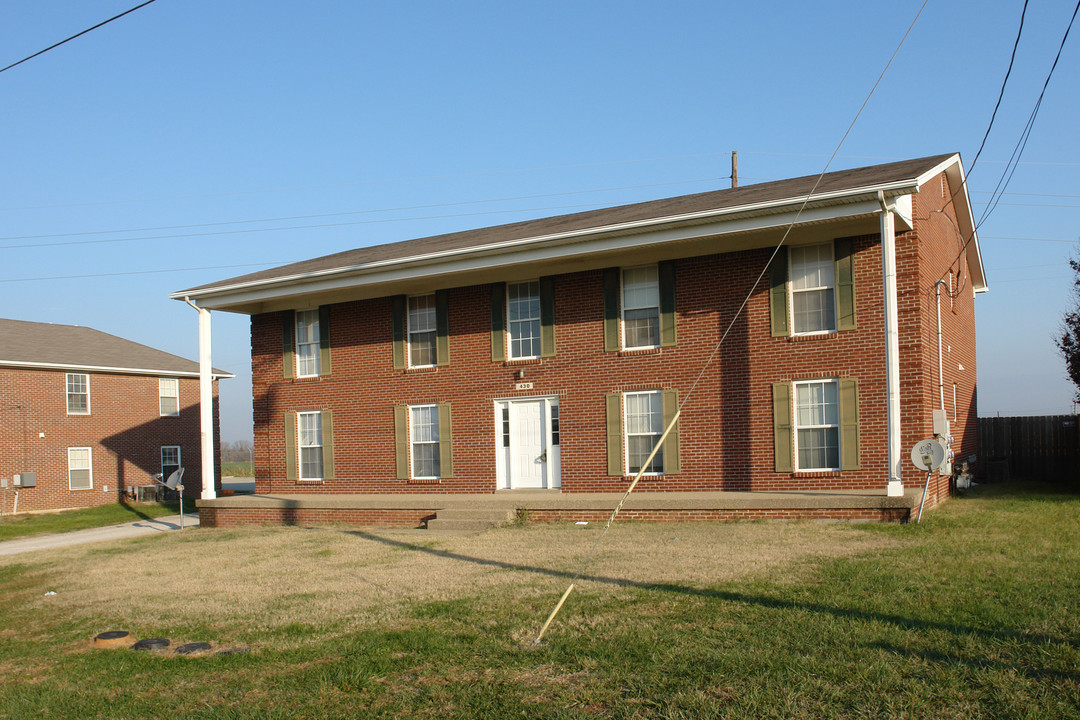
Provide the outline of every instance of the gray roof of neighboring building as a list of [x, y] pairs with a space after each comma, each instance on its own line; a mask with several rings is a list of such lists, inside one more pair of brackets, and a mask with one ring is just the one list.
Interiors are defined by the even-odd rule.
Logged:
[[955, 155], [948, 153], [940, 155], [739, 187], [538, 219], [354, 249], [231, 278], [173, 293], [170, 297], [179, 298], [187, 292], [212, 290], [250, 283], [271, 282], [279, 278], [327, 271], [370, 263], [393, 261], [435, 253], [478, 247], [520, 239], [639, 221], [672, 217], [698, 212], [759, 205], [787, 200], [800, 201], [813, 190], [814, 197], [863, 189], [911, 180], [934, 168]]
[[[92, 370], [139, 374], [198, 376], [200, 367], [197, 362], [87, 327], [4, 319], [0, 319], [0, 366], [39, 367], [58, 369]], [[218, 377], [234, 377], [231, 373], [215, 369], [213, 374]]]

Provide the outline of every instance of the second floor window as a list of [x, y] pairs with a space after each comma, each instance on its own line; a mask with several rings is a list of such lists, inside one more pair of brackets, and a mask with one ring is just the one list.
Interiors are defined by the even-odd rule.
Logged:
[[539, 282], [512, 283], [507, 286], [507, 317], [509, 333], [509, 359], [538, 358], [541, 354], [541, 322], [539, 288]]
[[622, 271], [622, 299], [623, 345], [624, 349], [649, 348], [660, 347], [660, 299], [657, 266], [626, 269]]
[[296, 360], [298, 377], [311, 377], [320, 375], [320, 341], [319, 310], [300, 311], [296, 312]]
[[408, 302], [408, 350], [410, 367], [425, 367], [435, 365], [436, 357], [436, 341], [437, 329], [435, 295], [409, 297]]
[[829, 244], [809, 246], [795, 246], [790, 249], [790, 281], [792, 325], [794, 334], [808, 334], [833, 332], [837, 329], [835, 317], [835, 264], [833, 246]]
[[178, 378], [159, 378], [159, 411], [161, 416], [175, 416], [179, 415]]
[[89, 397], [89, 388], [88, 375], [80, 373], [68, 373], [66, 377], [67, 393], [67, 414], [89, 414], [90, 410]]

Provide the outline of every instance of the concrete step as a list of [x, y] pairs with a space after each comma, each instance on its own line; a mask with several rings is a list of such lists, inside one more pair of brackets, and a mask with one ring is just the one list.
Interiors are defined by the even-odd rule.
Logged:
[[433, 530], [480, 531], [504, 525], [514, 520], [515, 514], [514, 510], [500, 509], [493, 509], [448, 508], [439, 510], [436, 517], [428, 521], [427, 528]]

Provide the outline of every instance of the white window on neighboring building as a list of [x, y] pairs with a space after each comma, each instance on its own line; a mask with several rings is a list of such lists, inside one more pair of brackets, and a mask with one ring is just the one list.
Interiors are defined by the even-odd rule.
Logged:
[[623, 349], [654, 348], [660, 346], [660, 305], [658, 271], [656, 265], [646, 267], [630, 268], [622, 270], [622, 315]]
[[509, 332], [509, 359], [539, 358], [541, 354], [541, 325], [539, 287], [539, 281], [507, 284], [507, 317]]
[[796, 471], [840, 470], [840, 433], [838, 380], [815, 380], [794, 383]]
[[167, 481], [171, 474], [181, 467], [181, 455], [180, 446], [162, 446], [160, 450], [162, 481]]
[[159, 407], [160, 415], [165, 416], [175, 416], [179, 415], [179, 405], [178, 378], [159, 378]]
[[409, 406], [410, 418], [410, 459], [413, 478], [427, 479], [440, 477], [440, 466], [439, 443], [440, 439], [438, 405], [429, 405]]
[[[626, 465], [628, 473], [635, 474], [642, 468], [646, 460], [664, 431], [662, 391], [629, 392], [624, 394], [624, 424], [626, 436]], [[662, 474], [664, 469], [663, 447], [661, 447], [646, 470], [647, 473]]]
[[835, 262], [833, 245], [828, 243], [820, 245], [791, 247], [789, 253], [792, 325], [794, 334], [805, 334], [836, 332], [835, 281]]
[[320, 341], [319, 310], [296, 311], [296, 377], [311, 377], [318, 376], [320, 372]]
[[90, 414], [89, 384], [88, 375], [80, 373], [68, 373], [66, 376], [67, 398], [67, 414]]
[[436, 342], [437, 328], [435, 295], [430, 295], [408, 297], [408, 354], [410, 367], [425, 367], [434, 366], [436, 362]]
[[298, 445], [299, 449], [299, 480], [323, 480], [323, 445], [321, 412], [297, 412]]
[[93, 485], [92, 478], [92, 450], [89, 446], [68, 448], [68, 459], [69, 489], [74, 490], [92, 489]]

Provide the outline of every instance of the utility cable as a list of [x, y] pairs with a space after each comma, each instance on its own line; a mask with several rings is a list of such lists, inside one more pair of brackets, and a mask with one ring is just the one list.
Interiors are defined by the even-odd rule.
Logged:
[[677, 423], [683, 409], [716, 356], [738, 318], [740, 317], [757, 288], [822, 180], [908, 37], [929, 1], [925, 0], [834, 150], [792, 219], [788, 224], [781, 238], [719, 340], [706, 360], [690, 388], [679, 404], [677, 409], [660, 438], [614, 509], [592, 547], [580, 565], [570, 584], [552, 611], [532, 644], [537, 645], [573, 589], [576, 582], [580, 579], [604, 537], [626, 501], [649, 466], [664, 441]]
[[99, 28], [146, 6], [157, 0], [146, 0], [146, 1], [126, 11], [112, 17], [80, 32], [20, 60], [5, 67], [0, 69], [0, 73], [4, 72], [41, 55], [77, 38]]

